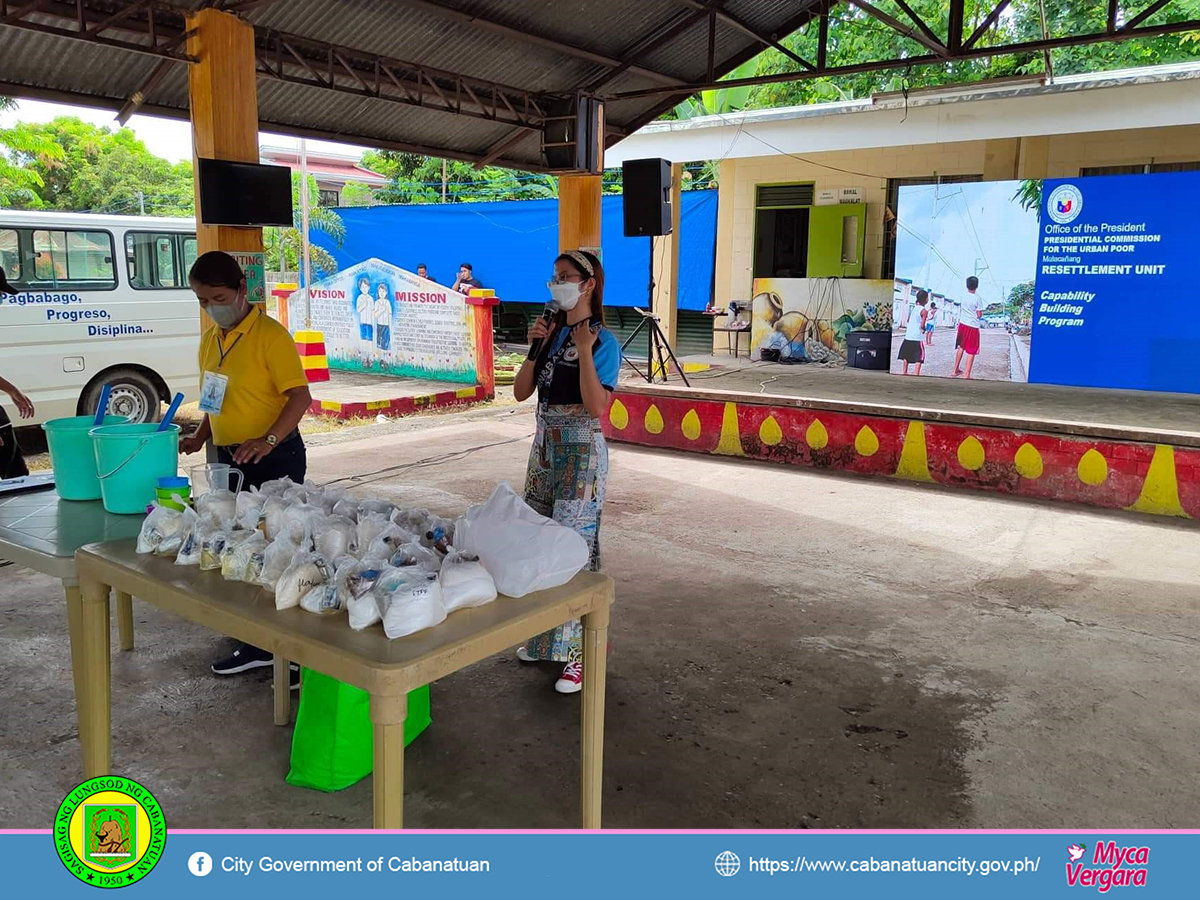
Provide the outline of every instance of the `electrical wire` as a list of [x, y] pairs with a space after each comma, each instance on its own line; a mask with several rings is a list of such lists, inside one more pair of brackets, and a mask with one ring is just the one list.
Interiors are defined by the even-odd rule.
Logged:
[[478, 445], [461, 450], [429, 457], [403, 464], [389, 467], [371, 472], [339, 477], [323, 484], [322, 488], [348, 481], [354, 485], [365, 485], [408, 470], [420, 468], [427, 468], [447, 462], [458, 461], [475, 452], [482, 450], [506, 445], [526, 440], [534, 436], [535, 431], [521, 436], [491, 443]]

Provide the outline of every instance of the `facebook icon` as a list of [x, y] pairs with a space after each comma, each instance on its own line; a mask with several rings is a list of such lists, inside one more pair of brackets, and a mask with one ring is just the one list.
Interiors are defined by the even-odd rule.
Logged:
[[201, 851], [191, 855], [188, 861], [188, 867], [190, 872], [197, 877], [203, 877], [208, 875], [212, 870], [212, 859], [210, 855]]

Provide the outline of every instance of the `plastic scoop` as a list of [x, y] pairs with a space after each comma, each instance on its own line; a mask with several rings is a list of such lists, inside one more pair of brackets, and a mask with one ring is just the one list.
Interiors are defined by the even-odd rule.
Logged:
[[159, 432], [166, 431], [171, 425], [175, 415], [184, 398], [184, 394], [180, 392], [175, 395], [170, 405], [157, 430]]
[[98, 427], [103, 425], [111, 392], [111, 385], [106, 383], [102, 387], [101, 393], [95, 413], [94, 426]]

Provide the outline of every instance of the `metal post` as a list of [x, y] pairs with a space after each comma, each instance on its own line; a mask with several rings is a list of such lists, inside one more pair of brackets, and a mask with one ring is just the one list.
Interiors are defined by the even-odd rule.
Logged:
[[140, 215], [145, 216], [145, 195], [143, 191], [139, 190], [138, 195], [140, 211]]
[[305, 329], [312, 330], [310, 296], [311, 274], [309, 236], [309, 193], [306, 142], [305, 138], [299, 138], [300, 169], [301, 235], [302, 261], [304, 288]]

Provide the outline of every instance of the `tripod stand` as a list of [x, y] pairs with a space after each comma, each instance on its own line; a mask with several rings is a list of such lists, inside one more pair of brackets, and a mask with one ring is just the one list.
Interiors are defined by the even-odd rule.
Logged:
[[[639, 308], [634, 308], [643, 318], [633, 332], [623, 343], [621, 347], [622, 359], [641, 377], [649, 383], [653, 383], [656, 375], [661, 372], [664, 384], [668, 379], [668, 368], [664, 356], [664, 352], [678, 372], [685, 385], [690, 387], [682, 366], [678, 361], [659, 325], [657, 316]], [[643, 329], [647, 329], [647, 366], [645, 374], [626, 353], [626, 348], [642, 333]]]

